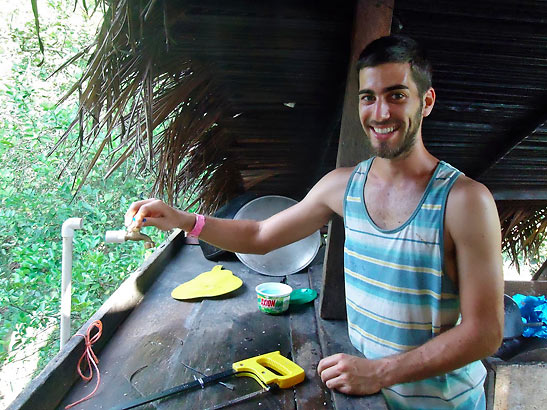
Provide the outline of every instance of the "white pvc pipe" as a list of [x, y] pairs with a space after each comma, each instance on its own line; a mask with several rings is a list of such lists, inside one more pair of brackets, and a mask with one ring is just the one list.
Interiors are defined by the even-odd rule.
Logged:
[[82, 218], [69, 218], [63, 223], [62, 228], [63, 247], [62, 252], [62, 272], [61, 295], [61, 310], [60, 333], [60, 349], [64, 346], [71, 336], [71, 290], [72, 268], [73, 238], [75, 229], [82, 229], [83, 222]]
[[124, 243], [126, 240], [127, 231], [125, 230], [117, 230], [115, 231], [106, 231], [105, 238], [105, 242], [110, 243]]

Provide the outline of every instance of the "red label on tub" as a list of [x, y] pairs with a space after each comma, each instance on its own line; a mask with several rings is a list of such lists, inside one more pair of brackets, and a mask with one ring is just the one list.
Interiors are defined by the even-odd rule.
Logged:
[[275, 306], [275, 300], [262, 299], [260, 303], [262, 304], [260, 305], [264, 307], [268, 307], [270, 308]]

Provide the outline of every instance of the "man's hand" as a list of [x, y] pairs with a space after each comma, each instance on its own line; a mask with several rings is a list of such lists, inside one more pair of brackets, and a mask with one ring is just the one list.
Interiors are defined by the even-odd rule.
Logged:
[[365, 395], [377, 393], [383, 387], [381, 381], [382, 368], [380, 360], [370, 360], [341, 353], [324, 358], [319, 362], [317, 370], [322, 380], [329, 389], [335, 389], [342, 393], [352, 395]]
[[175, 228], [179, 228], [190, 231], [195, 223], [195, 216], [191, 214], [173, 208], [161, 201], [156, 199], [148, 199], [132, 203], [125, 215], [125, 226], [139, 228], [143, 226], [154, 226], [165, 231]]

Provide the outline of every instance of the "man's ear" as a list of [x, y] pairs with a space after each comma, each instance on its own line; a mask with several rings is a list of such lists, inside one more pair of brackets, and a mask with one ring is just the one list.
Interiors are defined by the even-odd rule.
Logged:
[[435, 92], [433, 88], [429, 88], [426, 92], [423, 98], [424, 98], [423, 112], [422, 113], [423, 117], [427, 117], [431, 112], [433, 108], [435, 102], [436, 96]]

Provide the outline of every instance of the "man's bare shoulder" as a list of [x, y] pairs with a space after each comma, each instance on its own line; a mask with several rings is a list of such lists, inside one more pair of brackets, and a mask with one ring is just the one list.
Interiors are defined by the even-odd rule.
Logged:
[[334, 194], [335, 193], [340, 193], [341, 197], [344, 194], [347, 184], [352, 173], [355, 167], [342, 167], [334, 169], [327, 174], [319, 181], [317, 185], [321, 185], [323, 189], [327, 190]]
[[351, 167], [343, 167], [337, 168], [327, 174], [329, 176], [332, 178], [337, 180], [337, 182], [343, 182], [345, 187], [352, 173], [355, 169], [355, 166]]
[[481, 183], [462, 174], [456, 181], [450, 192], [448, 199], [448, 204], [459, 207], [463, 206], [466, 207], [470, 206], [474, 207], [486, 203], [491, 204], [493, 201], [493, 197], [488, 188]]
[[347, 184], [352, 173], [355, 167], [340, 167], [331, 171], [322, 178], [311, 190], [309, 196], [312, 199], [322, 203], [332, 211], [342, 216], [343, 208], [343, 199]]
[[494, 199], [488, 188], [481, 183], [461, 174], [453, 186], [448, 197], [446, 207], [446, 225], [451, 233], [455, 233], [459, 232], [484, 228], [484, 225], [499, 225], [499, 219]]

